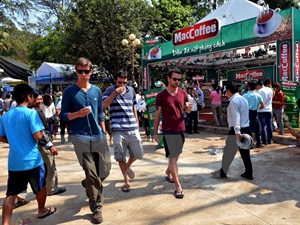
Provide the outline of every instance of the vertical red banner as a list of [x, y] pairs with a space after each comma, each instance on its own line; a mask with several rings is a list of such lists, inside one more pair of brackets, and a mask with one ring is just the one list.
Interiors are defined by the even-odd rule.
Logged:
[[295, 81], [298, 82], [300, 81], [300, 44], [297, 40], [295, 43], [294, 56], [294, 67]]
[[291, 47], [289, 42], [282, 42], [279, 47], [279, 62], [280, 68], [279, 75], [279, 79], [282, 80], [286, 81], [291, 79]]
[[147, 78], [148, 76], [147, 71], [147, 67], [144, 67], [143, 72], [143, 85], [144, 89], [147, 89]]

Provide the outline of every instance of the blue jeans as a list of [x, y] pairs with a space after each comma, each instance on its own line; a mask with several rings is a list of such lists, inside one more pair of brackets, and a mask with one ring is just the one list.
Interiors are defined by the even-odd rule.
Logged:
[[[270, 144], [272, 141], [272, 112], [258, 112], [258, 117], [261, 127], [261, 131], [262, 143], [266, 145], [266, 144]], [[264, 127], [267, 127], [267, 141], [266, 138], [266, 128]]]
[[260, 124], [258, 120], [258, 115], [256, 114], [258, 114], [256, 110], [249, 110], [249, 117], [250, 123], [251, 133], [255, 133], [256, 142], [256, 146], [259, 147], [261, 144], [261, 137], [260, 139], [261, 131]]

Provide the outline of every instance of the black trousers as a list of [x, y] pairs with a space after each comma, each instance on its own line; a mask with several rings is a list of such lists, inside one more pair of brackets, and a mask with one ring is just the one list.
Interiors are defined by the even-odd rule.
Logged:
[[[253, 173], [252, 166], [251, 158], [250, 157], [250, 153], [249, 149], [240, 149], [237, 144], [236, 141], [237, 139], [233, 128], [231, 128], [229, 132], [223, 152], [222, 163], [222, 168], [226, 175], [227, 175], [230, 166], [235, 156], [238, 148], [245, 167], [245, 175], [250, 177]], [[250, 135], [251, 135], [251, 131], [250, 127], [244, 127], [246, 128], [241, 128], [241, 134], [246, 133]]]
[[191, 111], [188, 115], [187, 113], [188, 117], [188, 132], [191, 133], [192, 131], [192, 129], [193, 127], [193, 131], [196, 132], [198, 131], [198, 111]]

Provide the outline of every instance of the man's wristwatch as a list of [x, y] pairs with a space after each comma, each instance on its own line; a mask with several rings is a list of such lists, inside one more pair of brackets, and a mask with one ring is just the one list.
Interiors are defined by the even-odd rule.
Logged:
[[103, 131], [104, 134], [107, 135], [107, 131]]

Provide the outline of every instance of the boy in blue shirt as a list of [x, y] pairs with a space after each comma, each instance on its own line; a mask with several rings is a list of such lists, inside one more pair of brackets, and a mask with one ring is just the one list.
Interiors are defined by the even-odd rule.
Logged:
[[3, 202], [2, 215], [2, 225], [9, 225], [16, 197], [20, 193], [27, 188], [29, 182], [38, 202], [38, 212], [37, 217], [40, 219], [44, 218], [56, 212], [56, 207], [45, 208], [46, 194], [45, 182], [46, 174], [43, 162], [44, 163], [37, 146], [37, 141], [41, 139], [43, 135], [41, 131], [45, 128], [44, 127], [36, 111], [27, 107], [31, 106], [33, 99], [33, 89], [26, 84], [19, 84], [14, 89], [13, 94], [18, 106], [10, 110], [0, 118], [0, 142], [8, 143], [10, 148], [8, 158], [8, 179], [6, 197]]

